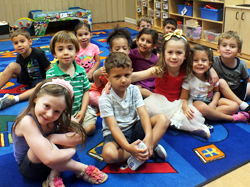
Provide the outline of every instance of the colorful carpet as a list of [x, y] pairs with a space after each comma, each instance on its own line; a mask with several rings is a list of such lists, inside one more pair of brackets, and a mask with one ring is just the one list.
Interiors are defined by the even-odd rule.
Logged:
[[[201, 186], [237, 168], [250, 161], [250, 126], [246, 123], [227, 123], [207, 122], [214, 127], [210, 140], [205, 140], [196, 136], [184, 132], [173, 130], [168, 130], [160, 142], [167, 151], [168, 157], [164, 162], [157, 159], [151, 159], [144, 164], [136, 171], [132, 171], [125, 165], [107, 165], [102, 159], [101, 154], [102, 146], [101, 119], [98, 117], [97, 126], [97, 130], [93, 137], [88, 137], [86, 146], [83, 152], [78, 151], [74, 158], [86, 164], [91, 164], [96, 166], [100, 169], [109, 174], [108, 180], [99, 186], [111, 187], [120, 186], [131, 186], [135, 187], [148, 186], [188, 187], [197, 186]], [[16, 116], [23, 108], [27, 106], [27, 101], [17, 104], [0, 112], [0, 186], [5, 187], [9, 186], [16, 187], [28, 187], [41, 186], [41, 181], [30, 181], [24, 178], [19, 174], [17, 166], [13, 156], [13, 148], [10, 133], [11, 126]], [[2, 72], [8, 64], [16, 59], [16, 54], [10, 40], [5, 42], [0, 42], [0, 72]], [[109, 50], [106, 41], [107, 34], [112, 30], [93, 31], [93, 37], [91, 42], [97, 44], [100, 48], [102, 62], [109, 53]], [[51, 37], [41, 37], [39, 38], [33, 38], [33, 47], [38, 47], [45, 51], [46, 55], [52, 63], [56, 61], [49, 51], [49, 44]], [[18, 94], [28, 89], [27, 86], [18, 84], [14, 79], [11, 79], [4, 89], [0, 90], [0, 98], [6, 93]], [[92, 185], [78, 179], [70, 172], [63, 172], [62, 177], [67, 187], [92, 186]], [[138, 32], [130, 29], [129, 29], [134, 37]]]

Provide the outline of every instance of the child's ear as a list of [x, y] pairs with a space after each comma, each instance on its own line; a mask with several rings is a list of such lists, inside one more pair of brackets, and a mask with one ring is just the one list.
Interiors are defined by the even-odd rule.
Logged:
[[220, 47], [218, 45], [217, 47], [217, 51], [219, 51]]
[[239, 48], [238, 53], [239, 54], [241, 54], [242, 49], [241, 51]]
[[29, 45], [31, 46], [33, 42], [33, 40], [31, 39], [29, 39]]

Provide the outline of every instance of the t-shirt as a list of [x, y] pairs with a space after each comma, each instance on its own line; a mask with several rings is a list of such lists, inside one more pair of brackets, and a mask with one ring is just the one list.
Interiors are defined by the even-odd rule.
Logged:
[[100, 51], [98, 46], [94, 44], [90, 43], [89, 43], [88, 47], [84, 49], [82, 48], [80, 48], [80, 50], [75, 58], [77, 64], [84, 68], [85, 68], [86, 72], [88, 73], [90, 69], [94, 66], [95, 62], [95, 56], [100, 54]]
[[[24, 59], [22, 55], [20, 53], [17, 57], [16, 62], [21, 65], [22, 71], [23, 71], [27, 73], [27, 79], [34, 80], [41, 79], [45, 79], [46, 77], [46, 69], [50, 66], [50, 62], [44, 52], [44, 51], [41, 50], [36, 48], [32, 48], [32, 52], [31, 53], [28, 57]], [[22, 80], [27, 80], [23, 78], [22, 78]], [[29, 82], [25, 83], [28, 84], [29, 84]], [[25, 84], [24, 82], [23, 84]]]
[[137, 112], [137, 109], [142, 106], [144, 106], [143, 98], [142, 97], [139, 88], [136, 86], [131, 84], [127, 89], [126, 97], [127, 98], [123, 99], [116, 94], [112, 88], [111, 89], [109, 94], [103, 93], [99, 99], [100, 117], [103, 118], [102, 124], [103, 128], [102, 130], [103, 134], [104, 137], [110, 134], [111, 134], [111, 132], [107, 123], [105, 119], [107, 117], [114, 116], [122, 132], [123, 132], [131, 128], [136, 121], [139, 120], [139, 116]]
[[[136, 49], [130, 50], [129, 56], [132, 62], [132, 67], [134, 72], [143, 71], [141, 70], [146, 70], [151, 67], [157, 64], [158, 56], [152, 53], [151, 56], [152, 57], [148, 60], [144, 59], [140, 54], [138, 50], [138, 48], [134, 48]], [[155, 78], [153, 77], [146, 79], [133, 83], [134, 84], [142, 86], [142, 87], [147, 89], [151, 91], [152, 92], [154, 92], [155, 84]]]
[[72, 111], [72, 115], [74, 116], [81, 110], [82, 98], [85, 92], [89, 90], [91, 85], [90, 84], [86, 74], [85, 69], [78, 65], [77, 65], [75, 61], [73, 61], [73, 63], [75, 67], [75, 72], [72, 78], [70, 75], [63, 72], [58, 65], [58, 62], [50, 69], [46, 72], [46, 78], [57, 77], [61, 76], [64, 77], [64, 80], [69, 81], [73, 88], [74, 92], [75, 99], [73, 105]]
[[89, 91], [97, 91], [101, 93], [108, 81], [104, 75], [100, 76], [99, 75], [99, 79], [102, 81], [103, 85], [99, 87], [96, 87], [95, 83], [92, 83], [91, 85], [91, 89], [90, 87]]
[[177, 100], [180, 98], [181, 88], [185, 74], [186, 74], [184, 69], [182, 69], [177, 77], [175, 77], [171, 76], [168, 72], [162, 77], [161, 78], [155, 77], [155, 88], [154, 92], [165, 96], [168, 100], [172, 102], [172, 101]]
[[212, 101], [213, 97], [213, 88], [218, 86], [219, 84], [219, 82], [216, 83], [215, 86], [211, 85], [209, 82], [205, 82], [199, 79], [195, 76], [192, 76], [192, 78], [186, 81], [182, 84], [182, 87], [187, 90], [189, 90], [189, 94], [192, 99], [195, 100], [203, 101], [207, 103], [209, 103]]
[[219, 77], [219, 78], [223, 78], [228, 83], [229, 87], [233, 90], [237, 89], [240, 84], [241, 81], [247, 81], [249, 77], [249, 75], [247, 65], [245, 61], [236, 57], [237, 63], [237, 64], [234, 68], [230, 68], [223, 63], [221, 59], [221, 56], [215, 56], [214, 58], [213, 67], [217, 73]]

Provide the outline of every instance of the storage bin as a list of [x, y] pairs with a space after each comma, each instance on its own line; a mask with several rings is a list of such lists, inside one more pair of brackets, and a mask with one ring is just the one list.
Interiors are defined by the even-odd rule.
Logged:
[[223, 19], [223, 9], [209, 9], [200, 7], [201, 13], [201, 18], [208, 19], [216, 21], [222, 21]]
[[187, 12], [183, 15], [189, 16], [193, 16], [193, 6], [181, 5], [177, 5], [178, 7], [178, 13], [181, 14], [182, 14], [183, 9], [186, 8], [187, 10]]
[[148, 9], [149, 15], [149, 17], [154, 17], [154, 10], [150, 8]]
[[183, 30], [183, 24], [177, 23], [177, 29], [179, 29]]
[[202, 28], [200, 26], [194, 27], [190, 27], [186, 26], [186, 36], [191, 38], [194, 39], [200, 39], [201, 38]]
[[147, 7], [147, 2], [145, 1], [143, 1], [143, 7]]
[[157, 2], [156, 0], [155, 5], [156, 10], [157, 9], [161, 9], [161, 2]]
[[163, 8], [164, 10], [168, 10], [168, 3], [163, 3]]
[[161, 11], [155, 11], [155, 16], [156, 18], [160, 18], [161, 16]]
[[168, 12], [162, 11], [162, 18], [164, 19], [168, 18]]
[[220, 33], [219, 33], [213, 30], [205, 30], [203, 31], [204, 33], [205, 39], [208, 41], [214, 42], [218, 42], [219, 36], [222, 34]]

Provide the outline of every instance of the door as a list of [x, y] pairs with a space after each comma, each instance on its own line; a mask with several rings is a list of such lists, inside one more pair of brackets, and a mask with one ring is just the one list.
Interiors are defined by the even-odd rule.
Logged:
[[237, 32], [240, 33], [240, 27], [241, 13], [241, 9], [233, 8], [228, 8], [228, 6], [225, 10], [225, 22], [224, 31], [232, 30]]

